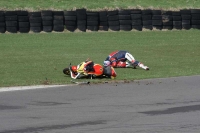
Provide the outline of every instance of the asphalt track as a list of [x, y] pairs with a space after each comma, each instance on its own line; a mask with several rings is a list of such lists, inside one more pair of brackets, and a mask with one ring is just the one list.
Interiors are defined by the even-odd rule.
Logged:
[[45, 86], [48, 88], [44, 88], [41, 86], [34, 87], [8, 88], [1, 88], [0, 95], [0, 133], [200, 133], [200, 75], [196, 76], [180, 77], [157, 79], [150, 79], [142, 80], [126, 83], [121, 82], [115, 83], [93, 84], [89, 84], [61, 86]]

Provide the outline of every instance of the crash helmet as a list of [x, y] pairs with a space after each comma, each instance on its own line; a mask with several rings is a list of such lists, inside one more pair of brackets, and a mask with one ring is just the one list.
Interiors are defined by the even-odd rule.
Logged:
[[106, 59], [103, 63], [104, 66], [110, 66], [111, 62], [107, 60]]
[[71, 66], [71, 70], [74, 72], [77, 72], [77, 66]]

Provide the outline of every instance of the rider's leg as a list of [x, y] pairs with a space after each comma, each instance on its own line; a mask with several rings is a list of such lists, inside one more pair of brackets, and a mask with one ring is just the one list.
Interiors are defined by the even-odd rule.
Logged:
[[150, 70], [149, 69], [146, 65], [145, 67], [144, 64], [140, 62], [135, 60], [135, 59], [131, 54], [127, 52], [125, 56], [125, 57], [128, 61], [132, 63], [132, 64], [135, 69], [137, 65], [138, 66], [146, 70]]

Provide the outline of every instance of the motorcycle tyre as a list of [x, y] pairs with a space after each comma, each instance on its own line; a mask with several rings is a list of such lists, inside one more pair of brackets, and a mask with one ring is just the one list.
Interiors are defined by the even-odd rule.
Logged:
[[70, 69], [68, 68], [64, 68], [63, 71], [64, 74], [69, 75], [70, 75]]

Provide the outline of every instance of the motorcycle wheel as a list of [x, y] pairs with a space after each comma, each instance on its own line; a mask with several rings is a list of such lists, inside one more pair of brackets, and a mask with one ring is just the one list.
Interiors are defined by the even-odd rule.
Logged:
[[64, 68], [63, 71], [64, 74], [69, 75], [70, 75], [70, 71], [69, 68]]

